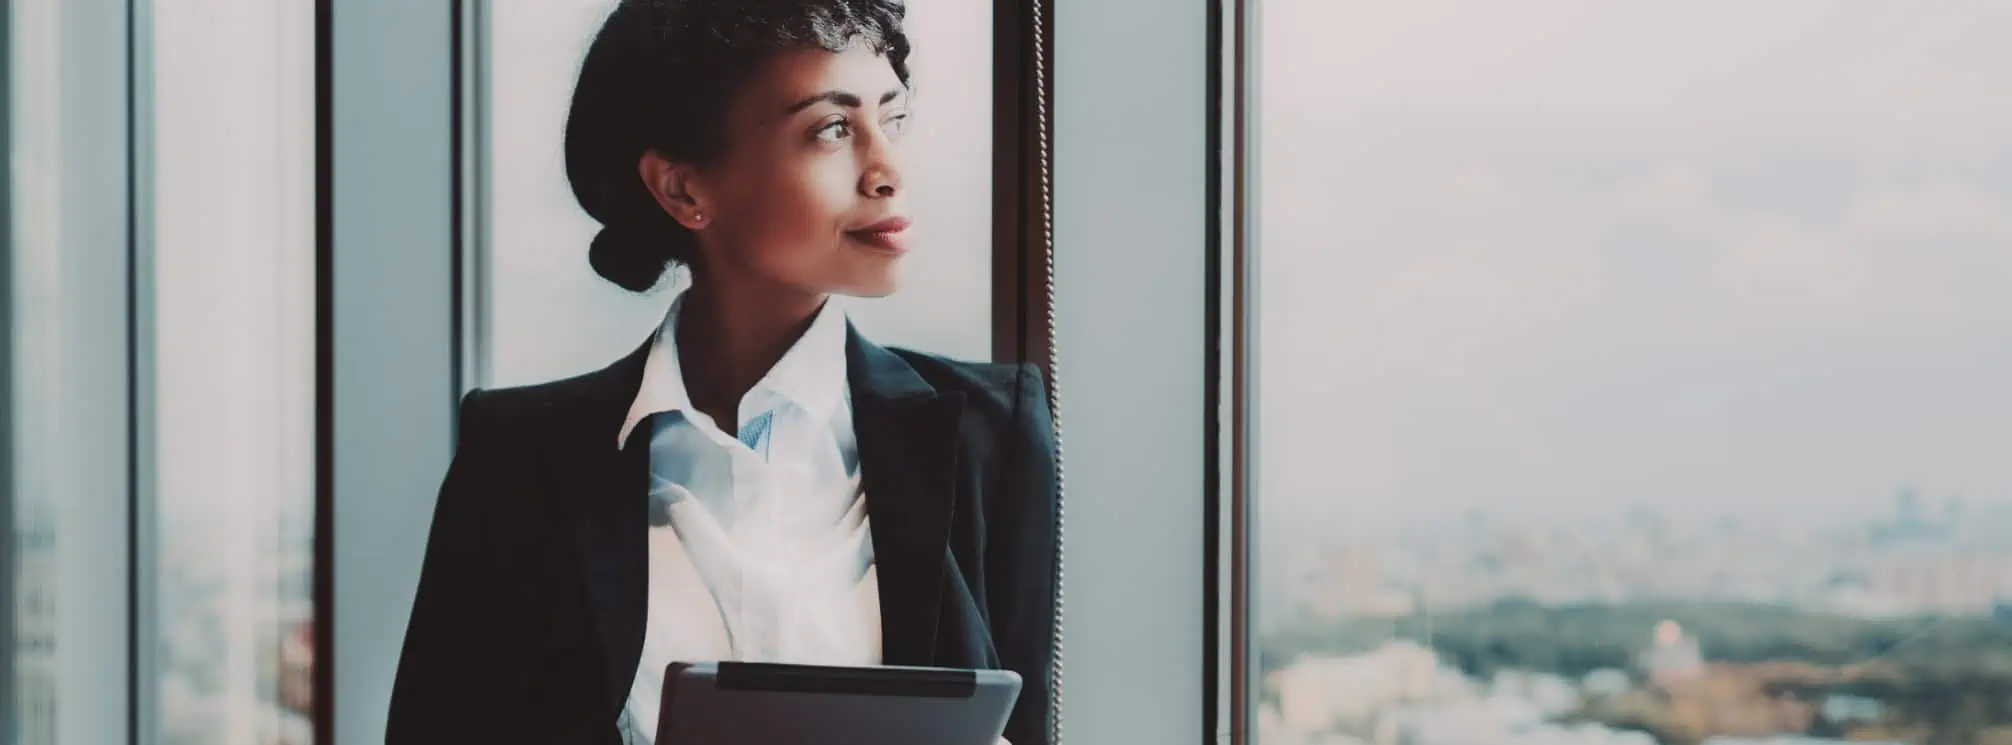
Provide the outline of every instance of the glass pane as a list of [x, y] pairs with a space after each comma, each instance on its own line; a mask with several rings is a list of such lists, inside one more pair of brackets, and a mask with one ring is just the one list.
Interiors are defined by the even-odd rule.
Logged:
[[[612, 3], [607, 0], [543, 0], [488, 4], [488, 113], [487, 314], [480, 325], [486, 338], [487, 385], [513, 385], [565, 377], [600, 367], [637, 348], [659, 321], [677, 282], [648, 295], [633, 295], [597, 277], [586, 260], [587, 247], [598, 227], [573, 201], [562, 163], [563, 124], [580, 60]], [[906, 28], [911, 38], [915, 120], [908, 133], [905, 177], [914, 196], [916, 251], [907, 258], [901, 292], [888, 299], [850, 302], [853, 318], [879, 342], [916, 347], [969, 359], [989, 358], [991, 315], [991, 4], [980, 0], [921, 0], [910, 5]]]
[[2012, 53], [2012, 16], [2001, 2], [1476, 3], [1279, 0], [1261, 4], [1257, 467], [1260, 500], [1261, 726], [1265, 743], [2012, 743], [2012, 291]]
[[52, 145], [59, 130], [55, 104], [61, 66], [49, 32], [59, 22], [55, 4], [47, 2], [11, 2], [6, 9], [6, 70], [8, 174], [4, 207], [6, 300], [4, 393], [4, 469], [5, 491], [0, 500], [0, 524], [7, 536], [1, 613], [0, 684], [0, 740], [28, 745], [54, 745], [56, 738], [60, 678], [56, 658], [59, 633], [57, 532], [59, 507], [52, 488], [56, 475], [36, 465], [53, 457], [24, 435], [55, 417], [54, 407], [37, 406], [56, 384], [48, 371], [22, 363], [22, 352], [52, 344], [57, 330], [49, 313], [24, 314], [31, 303], [52, 304], [61, 247], [56, 242], [62, 217], [57, 188], [61, 152]]
[[154, 313], [149, 320], [155, 343], [153, 398], [157, 544], [153, 652], [159, 668], [152, 685], [160, 720], [143, 724], [157, 742], [254, 745], [311, 743], [314, 371], [314, 5], [306, 0], [198, 0], [159, 9], [154, 15], [153, 99]]
[[[105, 41], [104, 29], [123, 27], [125, 3], [102, 0], [10, 0], [0, 24], [0, 95], [7, 99], [0, 134], [6, 140], [0, 212], [0, 336], [0, 382], [0, 550], [0, 714], [0, 741], [30, 745], [113, 742], [127, 735], [129, 553], [126, 544], [131, 490], [127, 465], [128, 411], [125, 400], [129, 306], [122, 290], [128, 270], [126, 138], [127, 60], [119, 43]], [[104, 692], [120, 692], [107, 704]]]

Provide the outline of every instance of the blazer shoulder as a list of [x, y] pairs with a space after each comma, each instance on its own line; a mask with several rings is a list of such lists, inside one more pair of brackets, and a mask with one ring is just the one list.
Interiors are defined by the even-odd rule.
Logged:
[[901, 348], [893, 348], [924, 380], [941, 392], [962, 392], [969, 401], [980, 406], [992, 405], [1010, 407], [1025, 400], [1030, 392], [1037, 393], [1045, 400], [1045, 382], [1039, 366], [1031, 363], [998, 363], [965, 361], [944, 356]]
[[966, 416], [975, 418], [993, 436], [995, 443], [1014, 442], [1029, 443], [1034, 450], [1053, 451], [1056, 447], [1046, 385], [1040, 367], [1031, 363], [984, 363], [959, 360], [938, 355], [903, 349], [893, 349], [926, 381], [940, 392], [959, 392], [966, 397]]
[[532, 435], [546, 428], [554, 416], [561, 416], [579, 406], [598, 382], [596, 373], [587, 373], [569, 378], [528, 385], [471, 389], [462, 396], [459, 406], [459, 428], [463, 438], [508, 439]]

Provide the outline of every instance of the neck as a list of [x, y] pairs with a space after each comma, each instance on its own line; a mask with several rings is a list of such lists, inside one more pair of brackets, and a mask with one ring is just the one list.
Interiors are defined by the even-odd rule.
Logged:
[[809, 327], [829, 297], [821, 293], [805, 293], [787, 288], [744, 286], [711, 278], [696, 278], [682, 302], [675, 330], [683, 376], [693, 404], [713, 417], [724, 428], [732, 432], [740, 399], [771, 369]]

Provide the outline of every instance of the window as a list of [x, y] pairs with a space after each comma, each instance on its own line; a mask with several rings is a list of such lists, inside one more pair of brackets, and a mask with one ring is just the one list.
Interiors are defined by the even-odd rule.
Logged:
[[1255, 38], [1255, 243], [1253, 450], [1258, 518], [1258, 724], [1265, 745], [1300, 743], [2008, 743], [2012, 735], [2012, 472], [2005, 468], [2012, 416], [2012, 58], [1991, 42], [2012, 33], [2012, 19], [1998, 3], [1412, 3], [1267, 1]]
[[[647, 295], [634, 295], [600, 279], [586, 262], [586, 248], [598, 227], [574, 202], [565, 175], [562, 155], [563, 125], [581, 58], [612, 5], [608, 0], [553, 0], [545, 2], [487, 4], [487, 103], [485, 304], [475, 325], [486, 342], [476, 353], [479, 385], [517, 385], [565, 377], [598, 368], [636, 348], [660, 320], [676, 284]], [[881, 343], [909, 345], [970, 360], [991, 356], [992, 14], [989, 0], [936, 1], [911, 4], [906, 25], [912, 41], [916, 123], [909, 131], [906, 177], [914, 184], [917, 251], [908, 259], [902, 291], [887, 299], [848, 301], [852, 317]]]
[[128, 170], [122, 157], [126, 140], [127, 59], [122, 45], [94, 43], [104, 27], [122, 28], [126, 4], [104, 0], [12, 0], [0, 8], [0, 47], [6, 73], [0, 87], [5, 177], [0, 183], [0, 351], [0, 400], [0, 538], [4, 538], [0, 585], [0, 740], [35, 745], [112, 741], [126, 732], [125, 707], [96, 707], [101, 692], [127, 689], [129, 472], [125, 446], [130, 432], [126, 398], [128, 306], [120, 292], [131, 263], [126, 228]]
[[152, 218], [151, 299], [136, 332], [153, 337], [151, 368], [137, 376], [143, 412], [150, 410], [153, 472], [152, 507], [153, 550], [140, 556], [151, 568], [153, 606], [141, 636], [157, 668], [142, 683], [158, 709], [158, 720], [142, 722], [143, 741], [190, 745], [213, 743], [310, 745], [311, 713], [314, 417], [314, 32], [312, 3], [263, 0], [202, 0], [153, 15], [151, 110]]

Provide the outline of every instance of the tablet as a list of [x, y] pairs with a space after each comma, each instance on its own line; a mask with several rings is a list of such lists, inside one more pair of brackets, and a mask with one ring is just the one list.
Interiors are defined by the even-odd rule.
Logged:
[[996, 745], [1021, 687], [1021, 677], [1010, 671], [904, 667], [843, 667], [724, 662], [673, 663], [667, 669], [656, 745]]

